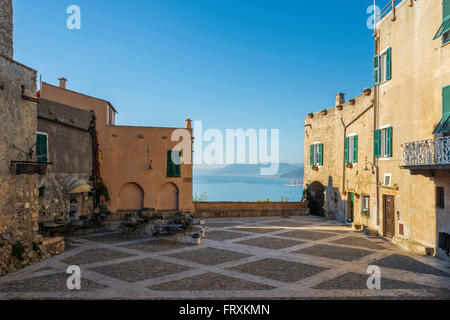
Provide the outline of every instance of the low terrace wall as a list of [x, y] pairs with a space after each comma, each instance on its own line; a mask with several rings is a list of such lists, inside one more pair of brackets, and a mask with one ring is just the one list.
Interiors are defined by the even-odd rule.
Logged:
[[195, 216], [198, 218], [210, 218], [233, 217], [272, 216], [295, 215], [309, 215], [309, 209], [306, 202], [195, 202]]

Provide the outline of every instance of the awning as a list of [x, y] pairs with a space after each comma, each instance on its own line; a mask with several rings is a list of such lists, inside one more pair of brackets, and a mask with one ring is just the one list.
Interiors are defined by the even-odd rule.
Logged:
[[438, 30], [438, 31], [433, 39], [434, 40], [440, 37], [447, 32], [450, 31], [450, 16], [448, 16], [443, 22]]
[[89, 192], [91, 191], [91, 186], [88, 184], [83, 180], [73, 178], [68, 184], [66, 188], [67, 192], [70, 194], [78, 193]]
[[447, 113], [443, 115], [443, 117], [433, 132], [433, 134], [446, 133], [450, 131], [450, 113]]

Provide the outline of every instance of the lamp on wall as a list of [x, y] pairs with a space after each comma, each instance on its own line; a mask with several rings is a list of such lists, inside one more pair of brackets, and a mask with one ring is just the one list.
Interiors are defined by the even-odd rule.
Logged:
[[364, 167], [363, 171], [369, 171], [370, 169], [368, 167], [369, 164], [371, 167], [372, 174], [375, 174], [375, 170], [373, 170], [377, 167], [375, 165], [367, 160], [367, 157], [365, 157], [365, 169]]

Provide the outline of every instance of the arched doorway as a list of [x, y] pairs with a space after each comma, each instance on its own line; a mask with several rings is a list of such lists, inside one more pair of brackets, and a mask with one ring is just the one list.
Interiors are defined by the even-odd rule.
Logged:
[[310, 190], [311, 196], [314, 200], [313, 204], [310, 203], [311, 214], [320, 216], [324, 216], [324, 208], [323, 210], [324, 202], [324, 193], [325, 189], [322, 183], [318, 182], [319, 181], [314, 181], [314, 182], [310, 184]]
[[171, 183], [168, 183], [163, 185], [159, 188], [158, 197], [157, 204], [158, 202], [158, 210], [165, 211], [174, 211], [178, 210], [178, 201], [179, 193], [178, 188], [175, 184]]
[[126, 183], [122, 188], [119, 195], [119, 211], [138, 211], [143, 208], [144, 192], [142, 188], [138, 184], [134, 183]]

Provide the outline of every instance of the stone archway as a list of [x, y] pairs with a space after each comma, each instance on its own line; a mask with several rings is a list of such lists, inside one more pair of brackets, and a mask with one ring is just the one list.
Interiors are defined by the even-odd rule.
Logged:
[[157, 202], [157, 206], [158, 210], [163, 211], [174, 211], [178, 210], [179, 206], [179, 191], [177, 186], [173, 183], [166, 183], [159, 188]]
[[319, 181], [314, 181], [314, 182], [310, 184], [310, 190], [311, 196], [316, 202], [312, 211], [311, 214], [321, 216], [325, 215], [324, 214], [324, 208], [323, 210], [324, 204], [324, 194], [325, 188], [322, 183], [318, 182]]
[[119, 211], [138, 211], [143, 208], [144, 196], [144, 192], [142, 188], [136, 183], [126, 183], [122, 188], [119, 195]]

